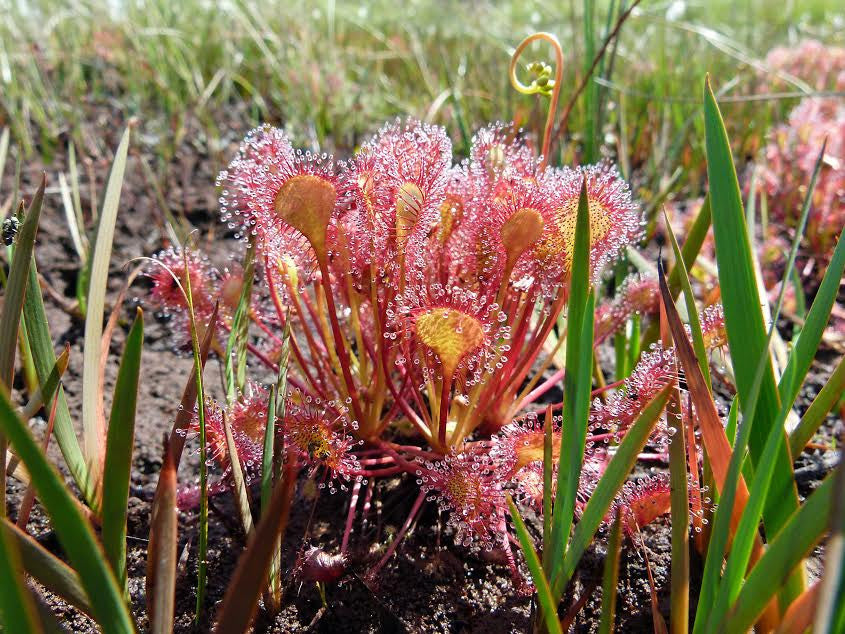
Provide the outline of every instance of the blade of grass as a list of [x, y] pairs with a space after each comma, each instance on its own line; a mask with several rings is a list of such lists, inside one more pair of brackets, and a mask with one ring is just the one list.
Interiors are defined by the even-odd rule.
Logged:
[[253, 538], [239, 559], [237, 567], [225, 595], [214, 631], [220, 634], [230, 634], [247, 631], [258, 607], [258, 599], [266, 581], [276, 543], [284, 536], [288, 518], [288, 514], [295, 489], [295, 472], [287, 461], [282, 478], [275, 487], [269, 504], [258, 525]]
[[79, 577], [74, 570], [7, 519], [3, 519], [0, 523], [0, 528], [5, 534], [7, 539], [14, 544], [19, 553], [23, 569], [39, 583], [71, 605], [87, 614], [91, 615], [91, 608]]
[[223, 416], [223, 422], [227, 451], [229, 457], [234, 488], [235, 498], [245, 535], [249, 536], [253, 531], [253, 521], [246, 484], [237, 449], [228, 419], [224, 411]]
[[817, 395], [789, 437], [790, 452], [794, 458], [800, 454], [824, 421], [827, 415], [840, 399], [845, 391], [845, 357], [841, 358], [834, 371]]
[[[664, 218], [667, 235], [672, 247], [675, 259], [675, 265], [672, 270], [672, 274], [677, 273], [676, 277], [679, 286], [683, 293], [692, 335], [693, 347], [701, 370], [708, 388], [712, 390], [711, 378], [710, 376], [707, 352], [703, 337], [700, 320], [682, 251], [679, 247], [676, 237], [664, 209]], [[672, 296], [676, 298], [677, 294]]]
[[[544, 422], [543, 475], [543, 545], [550, 544], [551, 538], [553, 507], [553, 477], [554, 473], [553, 454], [553, 429], [554, 425], [552, 408], [550, 404], [546, 410]], [[550, 566], [549, 557], [551, 553], [551, 548], [544, 548], [543, 557], [543, 570], [548, 570]]]
[[593, 539], [601, 523], [608, 511], [616, 494], [625, 481], [647, 440], [667, 402], [672, 386], [671, 382], [661, 390], [644, 409], [618, 446], [605, 471], [596, 486], [573, 533], [572, 539], [566, 552], [560, 577], [553, 587], [553, 594], [562, 593], [575, 570], [583, 554]]
[[829, 528], [835, 493], [834, 477], [828, 477], [807, 499], [803, 505], [791, 517], [768, 547], [765, 554], [752, 569], [728, 615], [717, 627], [718, 631], [736, 632], [747, 631], [782, 587], [792, 572], [811, 551]]
[[82, 428], [84, 456], [88, 466], [92, 486], [98, 491], [102, 484], [106, 435], [105, 417], [99, 376], [106, 288], [115, 227], [128, 152], [130, 128], [126, 127], [114, 158], [99, 219], [96, 240], [90, 258], [90, 273], [84, 334], [83, 376], [82, 385]]
[[77, 223], [76, 215], [71, 197], [71, 191], [63, 172], [59, 172], [59, 186], [67, 224], [76, 253], [83, 265], [87, 259], [87, 252], [82, 242], [80, 228]]
[[[183, 250], [184, 265], [186, 273], [184, 281], [184, 290], [187, 303], [194, 363], [194, 374], [196, 386], [196, 408], [199, 427], [200, 463], [200, 505], [198, 547], [198, 563], [196, 609], [194, 621], [197, 626], [203, 616], [207, 581], [208, 515], [208, 501], [207, 444], [205, 410], [205, 400], [203, 384], [202, 363], [202, 356], [197, 331], [193, 300], [190, 267], [188, 263], [188, 250]], [[210, 328], [214, 326], [213, 321]]]
[[[57, 362], [50, 333], [34, 258], [31, 263], [23, 312], [24, 321], [27, 325], [27, 334], [35, 368], [41, 385], [42, 393], [46, 391], [50, 375]], [[58, 401], [57, 411], [54, 426], [54, 433], [66, 465], [70, 473], [86, 501], [92, 503], [93, 497], [89, 484], [87, 467], [74, 429], [63, 388], [60, 384], [55, 396]], [[48, 407], [52, 406], [49, 398], [45, 403]]]
[[806, 632], [813, 626], [813, 616], [818, 604], [818, 599], [820, 592], [821, 583], [817, 582], [796, 599], [789, 607], [785, 613], [782, 621], [775, 634], [788, 634]]
[[83, 263], [87, 260], [89, 244], [85, 232], [85, 226], [81, 202], [78, 167], [77, 166], [75, 147], [72, 141], [68, 141], [68, 163], [72, 200], [72, 208], [74, 215], [76, 225], [80, 233], [80, 238], [83, 249], [82, 253], [84, 254], [82, 258]]
[[[670, 430], [669, 447], [671, 533], [670, 620], [671, 632], [678, 634], [687, 634], [689, 623], [689, 575], [690, 571], [689, 550], [689, 505], [688, 478], [685, 433], [680, 394], [678, 387], [674, 385], [669, 397], [666, 416], [668, 432]], [[669, 349], [673, 344], [666, 320], [665, 310], [661, 304], [660, 325], [661, 337], [665, 349]], [[673, 371], [678, 374], [676, 362]], [[683, 266], [683, 261], [679, 260], [678, 266]], [[676, 248], [676, 257], [680, 254]], [[672, 246], [677, 247], [676, 240]]]
[[[165, 441], [163, 463], [152, 504], [145, 587], [152, 633], [163, 634], [172, 631], [175, 602], [175, 586], [176, 582], [178, 523], [176, 504], [177, 492], [177, 474], [186, 439], [186, 432], [193, 414], [193, 407], [197, 397], [196, 372], [193, 368], [186, 385], [171, 433]], [[219, 305], [215, 304], [200, 347], [201, 368], [204, 368], [214, 335]]]
[[[773, 473], [776, 458], [783, 442], [784, 433], [783, 428], [792, 403], [783, 402], [776, 420], [770, 427], [762, 455], [759, 460], [752, 483], [749, 498], [734, 536], [732, 548], [715, 603], [710, 609], [709, 623], [716, 623], [738, 594], [750, 556], [753, 541], [757, 536], [758, 524]], [[774, 332], [781, 309], [786, 288], [795, 260], [809, 213], [809, 204], [824, 151], [824, 146], [816, 163], [815, 172], [806, 196], [801, 216], [787, 261], [780, 292], [776, 304], [766, 342], [766, 350]], [[748, 440], [748, 424], [753, 419], [766, 358], [762, 358], [758, 365], [749, 400], [743, 404], [743, 421], [734, 444], [731, 468], [738, 471]], [[732, 481], [729, 476], [727, 487], [731, 487]]]
[[[658, 274], [662, 303], [675, 345], [676, 354], [684, 370], [689, 391], [698, 416], [703, 441], [721, 499], [711, 537], [698, 604], [694, 632], [700, 631], [705, 625], [703, 621], [715, 595], [724, 550], [729, 541], [730, 533], [739, 523], [741, 512], [748, 500], [748, 489], [738, 469], [742, 462], [737, 459], [741, 454], [732, 451], [712, 398], [671, 296], [661, 267]], [[752, 554], [755, 561], [763, 551], [759, 536], [755, 540]]]
[[[31, 202], [17, 236], [5, 289], [2, 313], [0, 317], [0, 390], [10, 394], [13, 382], [16, 352], [25, 292], [43, 200], [46, 183], [46, 176], [42, 174], [41, 182]], [[0, 432], [0, 519], [6, 515], [6, 466], [7, 440]]]
[[841, 284], [845, 267], [845, 228], [840, 233], [838, 241], [823, 278], [785, 368], [778, 387], [783, 401], [792, 405], [809, 370], [820, 344]]
[[249, 317], [254, 276], [255, 256], [255, 242], [251, 240], [244, 256], [241, 292], [236, 310], [232, 319], [231, 330], [227, 342], [224, 367], [227, 390], [227, 401], [231, 404], [236, 398], [238, 390], [243, 390], [246, 382], [246, 369]]
[[[22, 530], [26, 531], [32, 509], [34, 505], [35, 497], [35, 488], [31, 481], [28, 482], [22, 499], [19, 506], [16, 523]], [[56, 412], [56, 408], [58, 401], [54, 401], [48, 419], [46, 430], [42, 439], [42, 451], [47, 452], [54, 425]]]
[[7, 632], [18, 632], [37, 633], [42, 631], [41, 625], [34, 602], [22, 573], [22, 566], [20, 556], [14, 543], [8, 539], [6, 531], [0, 530], [0, 577], [3, 581], [3, 590], [0, 594], [0, 623]]
[[135, 421], [144, 330], [143, 312], [138, 307], [135, 320], [126, 339], [116, 381], [108, 430], [104, 469], [102, 508], [102, 544], [120, 585], [125, 588], [127, 583], [126, 568], [126, 529], [130, 478], [135, 432]]
[[585, 121], [584, 134], [584, 154], [582, 162], [586, 164], [594, 163], [597, 159], [598, 143], [598, 86], [590, 76], [593, 71], [592, 62], [596, 53], [595, 44], [595, 28], [594, 24], [595, 8], [593, 0], [583, 0], [583, 22], [585, 49], [582, 70], [589, 79], [584, 94]]
[[0, 134], [0, 176], [1, 178], [5, 168], [6, 161], [8, 154], [9, 143], [10, 137], [10, 129], [4, 126], [2, 134]]
[[845, 623], [845, 567], [845, 500], [845, 469], [840, 461], [837, 473], [830, 479], [834, 479], [834, 493], [831, 512], [831, 533], [825, 548], [825, 569], [820, 585], [818, 606], [815, 616], [814, 632], [826, 634], [843, 631]]
[[[178, 517], [176, 505], [177, 489], [177, 461], [172, 443], [164, 442], [164, 456], [151, 515], [147, 562], [146, 593], [150, 624], [150, 631], [154, 634], [168, 634], [172, 632], [174, 618], [178, 536]], [[194, 384], [191, 378], [189, 385]]]
[[43, 389], [39, 386], [36, 391], [19, 413], [20, 417], [24, 420], [28, 420], [35, 416], [44, 405], [46, 400], [47, 403], [54, 401], [55, 393], [59, 387], [63, 375], [67, 368], [69, 361], [70, 345], [66, 344], [64, 349], [57, 359], [53, 369], [48, 376]]
[[[284, 440], [276, 425], [276, 420], [284, 420], [287, 388], [287, 374], [290, 352], [290, 320], [286, 317], [282, 340], [278, 374], [276, 385], [271, 387], [269, 398], [267, 425], [265, 430], [264, 449], [262, 460], [262, 480], [261, 513], [264, 514], [270, 502], [273, 487], [281, 476], [281, 459], [284, 449]], [[267, 596], [272, 610], [280, 604], [282, 589], [281, 560], [281, 540], [277, 539], [273, 552], [273, 558], [270, 569]], [[275, 442], [278, 433], [279, 442]]]
[[562, 633], [560, 622], [557, 615], [557, 604], [553, 597], [539, 558], [533, 545], [531, 537], [519, 512], [510, 495], [506, 494], [509, 510], [519, 542], [536, 589], [542, 617], [545, 629], [549, 634]]
[[276, 409], [276, 385], [271, 385], [269, 391], [267, 417], [264, 436], [262, 459], [261, 502], [262, 513], [269, 503], [272, 492], [274, 482], [273, 473], [273, 460], [275, 433]]
[[[587, 309], [590, 298], [590, 217], [585, 178], [580, 192], [575, 231], [575, 244], [567, 307], [566, 371], [564, 377], [564, 402], [562, 432], [551, 534], [551, 543], [544, 546], [551, 549], [551, 566], [548, 576], [553, 581], [553, 589], [558, 587], [557, 580], [560, 576], [563, 557], [570, 534], [583, 456], [592, 381], [592, 363], [593, 311]], [[584, 332], [584, 323], [590, 320], [590, 333]], [[559, 600], [562, 590], [552, 594]], [[588, 337], [588, 344], [584, 345], [584, 334]]]
[[39, 494], [39, 498], [46, 509], [63, 548], [80, 578], [87, 595], [96, 620], [104, 630], [117, 633], [134, 633], [134, 625], [120, 589], [104, 554], [78, 504], [64, 486], [61, 476], [49, 462], [30, 434], [25, 424], [18, 418], [4, 394], [0, 393], [0, 427], [27, 468]]
[[[708, 77], [705, 81], [704, 112], [707, 164], [717, 261], [729, 346], [741, 402], [748, 402], [755, 376], [757, 360], [768, 351], [753, 260], [736, 173], [724, 124]], [[770, 491], [763, 515], [767, 535], [773, 537], [798, 505], [797, 492], [792, 474], [790, 457], [785, 444], [779, 451]], [[758, 403], [750, 430], [749, 447], [753, 466], [759, 462], [771, 426], [781, 407], [771, 362], [767, 361], [762, 379]], [[803, 588], [803, 580], [797, 578], [790, 583], [787, 594], [797, 596]]]
[[621, 550], [621, 519], [618, 510], [609, 536], [603, 572], [601, 613], [599, 627], [599, 634], [611, 634], [614, 630], [614, 624], [618, 591], [619, 569]]

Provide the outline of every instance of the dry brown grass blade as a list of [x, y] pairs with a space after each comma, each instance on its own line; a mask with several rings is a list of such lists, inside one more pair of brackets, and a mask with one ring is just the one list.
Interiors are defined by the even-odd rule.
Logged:
[[[172, 630], [177, 554], [177, 535], [176, 506], [177, 472], [186, 440], [185, 435], [193, 412], [197, 389], [196, 376], [192, 371], [183, 393], [182, 400], [171, 432], [165, 443], [164, 459], [154, 499], [151, 517], [147, 563], [146, 594], [152, 632], [168, 632]], [[200, 347], [201, 360], [204, 367], [215, 331], [218, 308], [216, 304]]]

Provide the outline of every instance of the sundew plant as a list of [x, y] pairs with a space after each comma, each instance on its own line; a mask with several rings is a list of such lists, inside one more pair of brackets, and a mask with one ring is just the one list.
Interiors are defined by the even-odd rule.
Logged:
[[[630, 11], [622, 13], [603, 46], [587, 42], [592, 58], [556, 128], [564, 52], [554, 35], [535, 33], [516, 48], [508, 74], [515, 89], [549, 107], [541, 133], [499, 121], [476, 129], [466, 158], [456, 157], [447, 130], [409, 117], [391, 121], [344, 158], [295, 148], [283, 129], [264, 124], [249, 132], [216, 183], [227, 253], [203, 253], [191, 235], [141, 262], [147, 290], [140, 302], [167, 324], [174, 347], [194, 361], [163, 456], [150, 518], [145, 584], [146, 622], [134, 620], [127, 568], [127, 513], [144, 320], [139, 308], [124, 345], [107, 424], [102, 379], [119, 310], [103, 325], [109, 256], [130, 134], [118, 150], [87, 267], [83, 443], [77, 439], [61, 385], [69, 354], [54, 355], [32, 253], [45, 185], [4, 229], [11, 251], [0, 329], [0, 452], [6, 474], [28, 487], [14, 524], [4, 516], [0, 536], [0, 622], [7, 631], [54, 631], [55, 619], [28, 576], [95, 621], [105, 632], [173, 632], [177, 577], [193, 547], [179, 555], [179, 514], [196, 519], [196, 628], [208, 625], [209, 506], [228, 495], [246, 541], [214, 619], [215, 632], [247, 632], [258, 613], [279, 615], [296, 584], [317, 588], [324, 611], [330, 609], [326, 588], [355, 578], [377, 597], [381, 579], [426, 507], [435, 506], [460, 553], [499, 554], [515, 595], [531, 603], [530, 631], [567, 632], [595, 588], [572, 582], [588, 549], [604, 557], [599, 631], [613, 631], [623, 543], [645, 560], [655, 632], [837, 632], [845, 623], [843, 560], [845, 470], [839, 466], [800, 500], [793, 465], [837, 403], [845, 382], [842, 359], [801, 417], [792, 410], [824, 336], [845, 268], [841, 226], [810, 243], [819, 262], [813, 296], [788, 347], [777, 329], [805, 230], [838, 215], [817, 210], [838, 195], [824, 139], [779, 128], [768, 154], [785, 163], [796, 143], [815, 158], [789, 177], [806, 182], [797, 199], [770, 185], [781, 165], [773, 160], [766, 175], [774, 213], [789, 228], [778, 291], [770, 306], [723, 119], [708, 77], [703, 108], [709, 194], [679, 243], [667, 216], [639, 200], [612, 160], [559, 165], [552, 146], [566, 128], [572, 104], [585, 91], [592, 136], [601, 117], [588, 79]], [[364, 544], [376, 490], [389, 481], [409, 500], [408, 512], [391, 538]], [[649, 565], [648, 527], [657, 521], [671, 528], [668, 624]], [[24, 422], [43, 408], [82, 501], [66, 485]], [[36, 495], [47, 511], [70, 565], [26, 535], [27, 520]], [[718, 292], [699, 297], [690, 274], [711, 226]], [[338, 539], [315, 547], [307, 537], [321, 495], [343, 498], [331, 523]], [[10, 399], [17, 349], [33, 386], [30, 402], [16, 410]], [[521, 55], [536, 41], [552, 46], [554, 63], [520, 64]], [[199, 479], [177, 478], [184, 447], [197, 447]], [[824, 577], [808, 578], [805, 558], [825, 541]], [[292, 515], [308, 506], [306, 538], [291, 534]], [[210, 353], [221, 361], [220, 383], [203, 369]], [[822, 118], [798, 108], [789, 125]], [[649, 242], [658, 223], [666, 240], [660, 252]], [[693, 560], [701, 585], [691, 588]]]

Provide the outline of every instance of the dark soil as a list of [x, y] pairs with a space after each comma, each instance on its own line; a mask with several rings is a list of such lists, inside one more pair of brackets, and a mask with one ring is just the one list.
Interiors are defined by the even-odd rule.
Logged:
[[[428, 504], [413, 529], [373, 586], [361, 580], [406, 518], [416, 494], [414, 483], [396, 479], [378, 483], [372, 512], [365, 527], [356, 522], [349, 570], [340, 583], [326, 587], [326, 608], [313, 584], [303, 584], [289, 576], [283, 611], [274, 617], [259, 613], [255, 631], [282, 632], [527, 632], [531, 618], [531, 599], [515, 589], [501, 553], [479, 554], [457, 546], [433, 504]], [[163, 435], [170, 430], [192, 360], [171, 350], [167, 323], [148, 314], [142, 367], [129, 519], [129, 588], [139, 625], [146, 627], [144, 580], [150, 504], [157, 482]], [[231, 137], [212, 155], [199, 134], [187, 133], [170, 163], [161, 167], [167, 204], [172, 210], [181, 211], [200, 231], [199, 243], [217, 244], [226, 238], [218, 221], [214, 179], [224, 157], [232, 156], [241, 135], [251, 126], [245, 113], [232, 112]], [[245, 543], [233, 505], [227, 494], [214, 498], [210, 524], [209, 591], [203, 622], [194, 627], [197, 517], [192, 511], [180, 514], [180, 549], [186, 549], [177, 588], [177, 632], [207, 631]], [[153, 158], [137, 143], [127, 167], [115, 240], [109, 299], [113, 300], [125, 282], [129, 260], [155, 253], [167, 242], [160, 223], [162, 212], [140, 166], [139, 154], [153, 164]], [[65, 304], [73, 301], [78, 267], [61, 204], [56, 173], [66, 169], [64, 156], [56, 156], [52, 164], [42, 166], [36, 158], [22, 162], [21, 190], [27, 198], [33, 193], [42, 170], [47, 172], [48, 186], [36, 252], [39, 271]], [[336, 551], [349, 498], [325, 494], [317, 499], [301, 481], [287, 535], [287, 571], [303, 541]], [[617, 631], [653, 632], [649, 587], [642, 550], [628, 542], [623, 549]], [[71, 363], [64, 380], [72, 416], [80, 416], [83, 323], [62, 309], [60, 300], [46, 298], [49, 323], [57, 346], [71, 345]], [[604, 544], [600, 538], [585, 557], [563, 605], [570, 605], [585, 593], [590, 596], [574, 620], [575, 632], [595, 631], [600, 613]], [[643, 533], [661, 612], [668, 619], [670, 543], [668, 519], [649, 526]], [[833, 453], [818, 451], [800, 456], [797, 478], [800, 494], [805, 497], [833, 466]], [[102, 147], [116, 147], [123, 122], [119, 112], [93, 112], [89, 132]], [[96, 631], [91, 621], [46, 592], [47, 600], [71, 632]], [[60, 554], [61, 549], [41, 508], [37, 504], [27, 530], [49, 549]], [[830, 358], [816, 364], [800, 397], [799, 413], [804, 410], [833, 368]], [[106, 373], [106, 395], [111, 393], [125, 333], [134, 307], [127, 301], [125, 319], [112, 344], [113, 360]], [[96, 196], [102, 197], [111, 157], [94, 155], [90, 169], [96, 180]], [[184, 459], [179, 481], [184, 485], [197, 477], [197, 458], [193, 452]], [[23, 487], [10, 480], [8, 511], [15, 517]], [[701, 571], [701, 561], [692, 555], [692, 609]], [[3, 199], [14, 189], [9, 160], [0, 191]], [[91, 192], [83, 169], [82, 208], [91, 209]], [[205, 374], [214, 386], [220, 373], [219, 363], [212, 359]], [[825, 426], [828, 438], [841, 423], [831, 417]], [[63, 464], [54, 442], [49, 450], [57, 465]], [[43, 419], [34, 425], [36, 434], [43, 434]], [[818, 575], [818, 560], [811, 564]], [[315, 504], [314, 520], [307, 528]]]

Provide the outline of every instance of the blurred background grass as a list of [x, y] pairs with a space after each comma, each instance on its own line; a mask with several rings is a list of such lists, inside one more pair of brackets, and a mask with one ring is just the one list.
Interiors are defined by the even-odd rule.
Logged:
[[[13, 141], [25, 157], [40, 155], [47, 164], [71, 142], [88, 157], [108, 153], [104, 127], [118, 129], [129, 115], [139, 118], [138, 143], [165, 164], [186, 140], [224, 164], [234, 142], [259, 121], [283, 124], [300, 146], [345, 154], [388, 119], [407, 114], [447, 126], [459, 153], [465, 153], [473, 130], [489, 121], [515, 119], [530, 132], [540, 128], [544, 103], [515, 93], [508, 84], [507, 67], [513, 48], [529, 33], [544, 29], [559, 36], [566, 56], [562, 103], [576, 86], [585, 67], [584, 3], [517, 0], [476, 2], [452, 0], [288, 1], [132, 0], [0, 1], [0, 127], [10, 126]], [[709, 71], [726, 102], [723, 108], [739, 157], [753, 157], [764, 141], [767, 129], [797, 103], [797, 96], [746, 102], [745, 97], [772, 89], [799, 94], [810, 89], [800, 78], [776, 77], [765, 65], [765, 54], [775, 45], [793, 45], [809, 37], [834, 45], [845, 45], [845, 6], [836, 0], [643, 1], [624, 25], [615, 52], [595, 82], [604, 113], [599, 138], [604, 152], [618, 157], [624, 171], [655, 190], [673, 174], [695, 190], [703, 179], [701, 96], [703, 75]], [[586, 113], [582, 100], [574, 110], [559, 160], [579, 160]], [[595, 2], [596, 42], [600, 44], [625, 0]], [[552, 60], [551, 52], [540, 46], [530, 49], [521, 61]]]

